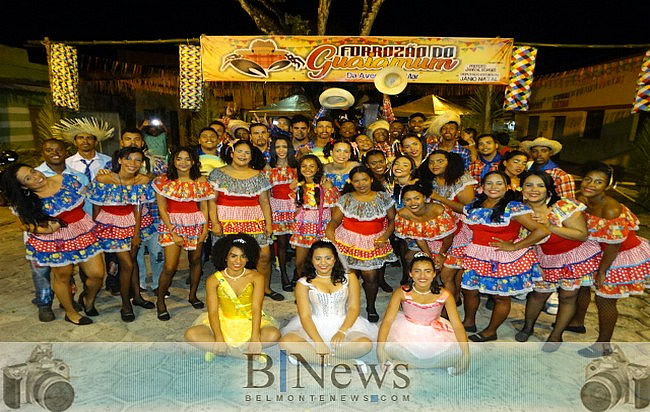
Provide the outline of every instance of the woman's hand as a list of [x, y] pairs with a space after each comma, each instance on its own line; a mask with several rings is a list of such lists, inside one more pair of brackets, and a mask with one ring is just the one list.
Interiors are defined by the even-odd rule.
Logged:
[[252, 355], [260, 355], [262, 351], [262, 345], [259, 339], [260, 338], [254, 339], [252, 337], [249, 343], [248, 348], [246, 353]]
[[540, 215], [536, 213], [533, 215], [532, 216], [532, 220], [536, 222], [541, 224], [546, 227], [549, 228], [551, 227], [550, 223], [547, 217], [547, 216]]
[[325, 364], [329, 364], [329, 358], [331, 354], [331, 351], [329, 347], [323, 342], [316, 342], [315, 345], [315, 350], [318, 355], [322, 356], [323, 361]]
[[271, 237], [273, 234], [272, 223], [270, 222], [266, 222], [265, 232], [266, 236]]
[[435, 269], [441, 269], [443, 266], [446, 256], [443, 254], [436, 254], [433, 260]]
[[374, 240], [374, 246], [377, 248], [381, 248], [385, 246], [388, 241], [388, 239], [387, 239], [382, 236], [380, 236]]
[[173, 232], [171, 234], [172, 238], [172, 241], [178, 246], [182, 247], [184, 243], [184, 241], [183, 237]]
[[209, 233], [207, 226], [206, 224], [201, 234], [198, 239], [198, 244], [203, 244], [205, 241]]
[[57, 221], [48, 221], [48, 229], [50, 234], [53, 233], [54, 233], [60, 229], [61, 228], [61, 224]]
[[334, 334], [332, 338], [330, 343], [332, 347], [335, 351], [339, 351], [341, 348], [341, 344], [344, 342], [346, 334], [339, 330], [336, 334]]
[[111, 170], [105, 169], [100, 169], [97, 171], [97, 175], [108, 175], [112, 173]]
[[215, 223], [213, 222], [211, 230], [212, 234], [216, 236], [221, 236], [223, 232], [220, 223]]
[[299, 183], [298, 180], [294, 180], [289, 184], [289, 188], [293, 191], [295, 191], [298, 186]]
[[510, 241], [506, 241], [496, 237], [491, 238], [494, 241], [489, 244], [489, 245], [496, 248], [497, 250], [502, 251], [514, 251], [518, 250], [518, 248], [514, 242]]
[[215, 342], [213, 346], [213, 352], [216, 354], [224, 354], [228, 353], [229, 349], [228, 345], [222, 340], [215, 340]]
[[594, 279], [594, 285], [596, 289], [600, 289], [603, 287], [606, 276], [606, 271], [602, 271], [600, 269], [597, 273], [596, 277]]

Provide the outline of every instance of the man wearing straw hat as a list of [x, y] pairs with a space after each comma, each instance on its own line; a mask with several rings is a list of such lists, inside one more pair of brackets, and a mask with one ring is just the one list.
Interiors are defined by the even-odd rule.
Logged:
[[529, 168], [532, 171], [543, 171], [551, 175], [554, 181], [557, 194], [561, 197], [575, 199], [575, 185], [573, 177], [560, 168], [556, 163], [551, 160], [551, 156], [561, 152], [562, 146], [559, 142], [542, 137], [539, 137], [533, 140], [521, 143], [520, 147], [531, 155], [533, 162]]

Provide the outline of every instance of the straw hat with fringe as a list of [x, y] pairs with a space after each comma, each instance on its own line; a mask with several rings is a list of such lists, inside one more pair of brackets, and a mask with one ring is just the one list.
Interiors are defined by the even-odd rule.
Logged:
[[92, 117], [83, 117], [85, 118], [67, 119], [61, 119], [60, 122], [52, 126], [52, 137], [61, 140], [72, 143], [77, 135], [81, 133], [86, 133], [96, 137], [98, 142], [100, 142], [111, 138], [114, 133], [114, 128], [109, 125], [106, 121]]

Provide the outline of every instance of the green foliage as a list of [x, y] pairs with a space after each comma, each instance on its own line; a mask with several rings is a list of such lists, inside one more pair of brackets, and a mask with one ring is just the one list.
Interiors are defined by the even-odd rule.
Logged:
[[489, 98], [488, 86], [481, 86], [476, 88], [476, 90], [473, 95], [469, 97], [465, 105], [474, 112], [472, 115], [464, 116], [464, 120], [466, 119], [473, 124], [479, 125], [479, 130], [485, 129], [484, 124], [486, 103], [490, 98], [491, 121], [487, 128], [491, 130], [493, 122], [500, 122], [505, 120], [510, 116], [503, 108], [503, 100], [504, 102], [503, 90], [494, 86], [490, 97]]

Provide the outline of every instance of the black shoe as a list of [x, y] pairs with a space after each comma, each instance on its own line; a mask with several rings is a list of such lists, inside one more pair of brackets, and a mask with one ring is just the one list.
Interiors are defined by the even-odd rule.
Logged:
[[387, 293], [391, 293], [393, 292], [393, 288], [385, 282], [384, 282], [378, 286], [383, 290], [381, 291], [383, 291]]
[[145, 309], [151, 309], [155, 308], [155, 304], [154, 303], [143, 299], [141, 300], [136, 300], [134, 299], [131, 301], [134, 306], [136, 306], [141, 307]]
[[479, 333], [469, 336], [469, 339], [474, 342], [486, 342], [490, 341], [497, 340], [497, 336], [496, 334], [491, 336], [486, 337]]
[[170, 319], [170, 315], [168, 311], [163, 311], [165, 312], [158, 312], [157, 314], [157, 318], [161, 321], [169, 321]]
[[488, 296], [488, 298], [485, 304], [486, 309], [491, 310], [493, 310], [495, 305], [495, 300], [490, 296]]
[[368, 314], [367, 318], [369, 322], [374, 323], [378, 322], [379, 320], [379, 315], [375, 312], [368, 312]]
[[524, 329], [520, 330], [515, 336], [515, 340], [519, 342], [527, 342], [530, 336], [532, 335], [533, 331], [528, 331]]
[[185, 283], [186, 285], [190, 285], [191, 283], [191, 278], [192, 277], [188, 276]]
[[86, 291], [84, 291], [80, 294], [78, 302], [80, 307], [80, 310], [83, 310], [86, 314], [88, 316], [98, 316], [99, 314], [95, 307], [94, 306], [88, 309], [85, 305], [84, 299], [86, 295]]
[[[169, 293], [169, 289], [165, 294], [165, 296], [163, 297], [167, 298], [171, 296], [170, 291]], [[153, 289], [153, 294], [157, 296], [158, 294], [158, 288], [154, 288], [156, 289]]]
[[277, 301], [282, 301], [286, 298], [283, 295], [277, 292], [273, 291], [270, 292], [272, 293], [267, 293], [263, 294], [267, 297], [270, 297], [272, 300]]
[[124, 322], [128, 322], [126, 323], [132, 322], [135, 320], [135, 316], [133, 312], [132, 311], [126, 312], [122, 312], [124, 311], [120, 310], [121, 320]]
[[477, 330], [476, 325], [471, 325], [473, 326], [465, 326], [465, 328], [466, 332], [475, 333]]
[[[566, 332], [570, 332], [580, 334], [584, 334], [586, 333], [586, 329], [585, 326], [568, 326], [563, 330]], [[556, 324], [554, 321], [552, 324], [553, 329], [554, 328]]]
[[69, 319], [69, 318], [66, 314], [64, 318], [66, 321], [75, 325], [78, 326], [88, 325], [93, 323], [92, 319], [88, 318], [89, 317], [82, 316], [77, 323], [76, 323]]
[[192, 306], [195, 309], [202, 309], [205, 307], [204, 302], [201, 302], [203, 301], [196, 299], [198, 300], [193, 301], [189, 300], [188, 301]]
[[55, 315], [53, 311], [52, 310], [51, 306], [39, 306], [39, 311], [38, 313], [39, 321], [44, 322], [49, 322], [55, 320]]
[[[73, 296], [72, 304], [75, 311], [79, 312], [83, 310], [81, 306], [74, 300], [74, 298]], [[60, 302], [59, 307], [60, 309], [64, 309], [63, 305]]]

